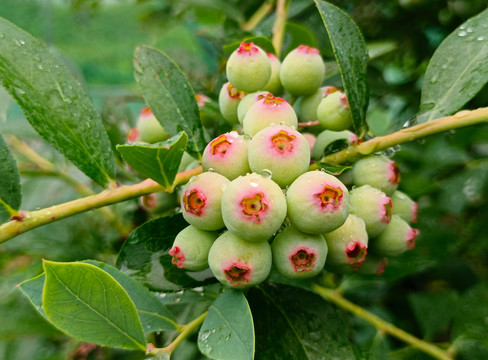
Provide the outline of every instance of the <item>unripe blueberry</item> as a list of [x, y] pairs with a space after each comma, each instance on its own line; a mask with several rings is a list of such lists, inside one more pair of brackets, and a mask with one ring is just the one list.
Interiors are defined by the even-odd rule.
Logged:
[[317, 136], [312, 153], [312, 158], [317, 161], [321, 159], [324, 155], [326, 147], [335, 141], [343, 139], [346, 140], [348, 145], [353, 145], [358, 144], [358, 139], [357, 135], [352, 132], [348, 130], [338, 131], [324, 130]]
[[257, 174], [253, 173], [238, 178], [234, 180], [227, 186], [222, 199], [222, 211], [224, 223], [228, 230], [237, 236], [249, 241], [257, 241], [268, 240], [278, 230], [285, 218], [286, 214], [286, 202], [285, 197], [280, 187], [270, 179]]
[[386, 227], [390, 223], [392, 215], [392, 201], [385, 193], [380, 190], [369, 185], [364, 185], [359, 187], [354, 188], [350, 193], [349, 204], [350, 202], [350, 212], [358, 216], [364, 220], [369, 237], [374, 237], [380, 234]]
[[153, 114], [149, 107], [146, 107], [141, 110], [138, 120], [137, 127], [138, 133], [138, 137], [137, 141], [152, 143], [163, 141], [169, 138], [170, 136], [156, 118]]
[[310, 161], [310, 149], [309, 144], [303, 135], [298, 131], [288, 127], [280, 125], [271, 126], [259, 131], [252, 139], [249, 144], [249, 164], [252, 171], [258, 173], [266, 169], [272, 172], [272, 180], [282, 187], [290, 184], [300, 175], [307, 171]]
[[210, 268], [215, 277], [223, 284], [235, 288], [244, 288], [257, 285], [265, 280], [271, 271], [272, 259], [271, 247], [267, 241], [251, 242], [245, 240], [228, 231], [220, 235], [212, 246], [208, 255], [208, 260]]
[[176, 192], [168, 193], [170, 192], [160, 192], [156, 193], [152, 193], [141, 197], [141, 204], [146, 210], [156, 214], [160, 214], [173, 209], [177, 206], [179, 202], [177, 197]]
[[229, 81], [238, 89], [247, 92], [253, 92], [262, 89], [269, 81], [271, 74], [271, 63], [264, 51], [253, 43], [248, 43], [242, 42], [239, 47], [230, 56], [227, 62], [226, 69], [226, 74]]
[[225, 226], [222, 217], [221, 201], [225, 188], [229, 181], [226, 177], [214, 172], [204, 172], [192, 178], [183, 188], [181, 199], [181, 207], [183, 216], [188, 223], [203, 230], [217, 230]]
[[281, 65], [280, 72], [280, 77], [283, 87], [294, 96], [302, 96], [311, 94], [317, 90], [321, 85], [325, 76], [325, 65], [318, 49], [304, 45], [300, 45], [299, 47], [291, 51], [284, 59]]
[[400, 180], [400, 171], [395, 161], [394, 161], [383, 155], [377, 155], [375, 156], [371, 156], [360, 160], [355, 163], [352, 170], [354, 184], [358, 186], [367, 184], [379, 189], [389, 196], [393, 194], [397, 188]]
[[288, 278], [295, 279], [301, 279], [314, 277], [322, 271], [326, 260], [328, 251], [327, 244], [323, 236], [319, 234], [317, 235], [307, 234], [299, 231], [292, 225], [276, 235], [271, 246], [273, 257], [273, 262], [279, 273]]
[[404, 219], [407, 223], [415, 223], [417, 220], [417, 215], [418, 207], [416, 202], [411, 199], [408, 195], [398, 190], [397, 190], [391, 195], [393, 207], [393, 215], [397, 215]]
[[244, 133], [253, 136], [259, 131], [273, 124], [280, 124], [296, 128], [298, 124], [298, 120], [295, 112], [292, 106], [285, 100], [279, 97], [267, 96], [255, 103], [249, 108], [243, 120], [243, 127]]
[[196, 93], [195, 96], [199, 110], [200, 120], [204, 128], [211, 128], [215, 126], [217, 117], [215, 115], [217, 108], [213, 101], [205, 95], [200, 93]]
[[182, 172], [186, 170], [190, 164], [194, 162], [196, 159], [192, 157], [189, 153], [185, 151], [183, 154], [180, 164], [178, 168], [178, 172]]
[[301, 134], [305, 137], [309, 144], [310, 150], [310, 152], [311, 154], [316, 141], [317, 140], [315, 135], [311, 133], [305, 133], [305, 132]]
[[322, 127], [334, 131], [340, 131], [348, 129], [352, 124], [352, 118], [346, 95], [339, 91], [336, 91], [322, 99], [317, 108], [317, 119]]
[[317, 89], [314, 93], [303, 98], [300, 103], [299, 109], [300, 121], [303, 122], [311, 122], [317, 120], [317, 110], [318, 106], [323, 98], [330, 94], [340, 90], [333, 86], [324, 86]]
[[263, 89], [272, 93], [276, 95], [280, 94], [282, 91], [282, 86], [280, 78], [280, 71], [281, 63], [279, 59], [275, 55], [271, 53], [266, 53], [269, 59], [271, 64], [271, 75], [269, 80], [267, 84], [263, 88]]
[[349, 213], [348, 202], [349, 194], [345, 185], [334, 176], [321, 171], [312, 171], [304, 173], [300, 176], [291, 184], [286, 193], [286, 198], [289, 218], [292, 224], [296, 226], [298, 230], [311, 234], [321, 234], [332, 231], [342, 225], [346, 219]]
[[217, 232], [205, 231], [191, 225], [189, 225], [177, 234], [169, 254], [173, 257], [171, 262], [179, 268], [183, 268], [192, 271], [199, 271], [208, 268], [208, 255], [211, 247], [217, 237]]
[[230, 82], [226, 82], [228, 83], [224, 83], [220, 91], [218, 100], [219, 104], [219, 108], [222, 115], [226, 121], [232, 125], [238, 124], [237, 109], [239, 104], [241, 100], [245, 95], [245, 93], [236, 89]]
[[352, 266], [356, 269], [362, 264], [366, 257], [368, 245], [368, 236], [365, 223], [362, 219], [357, 216], [350, 214], [342, 226], [331, 232], [323, 234], [327, 243], [329, 251], [327, 262], [327, 266], [341, 270], [350, 268]]
[[241, 125], [242, 125], [244, 117], [249, 109], [253, 104], [269, 95], [269, 96], [273, 96], [270, 92], [266, 91], [258, 91], [256, 92], [250, 93], [244, 96], [244, 97], [239, 103], [237, 111], [238, 119]]
[[[359, 268], [358, 271], [359, 273], [371, 275], [373, 274], [380, 275], [384, 272], [386, 267], [388, 264], [388, 258], [376, 255], [369, 252], [365, 260]], [[369, 248], [371, 248], [371, 244], [372, 240], [369, 244]]]
[[417, 235], [418, 235], [419, 231], [410, 227], [410, 225], [398, 215], [393, 215], [391, 221], [379, 235], [379, 236], [371, 241], [371, 246], [375, 253], [385, 256], [396, 256], [401, 254], [407, 250], [414, 248]]
[[204, 150], [202, 158], [202, 162], [203, 172], [212, 169], [231, 180], [251, 172], [248, 161], [248, 140], [246, 139], [235, 131], [233, 131], [220, 135], [211, 141]]

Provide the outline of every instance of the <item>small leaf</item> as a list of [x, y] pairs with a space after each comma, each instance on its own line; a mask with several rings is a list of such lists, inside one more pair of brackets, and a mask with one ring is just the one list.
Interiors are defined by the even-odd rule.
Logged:
[[317, 40], [315, 34], [306, 27], [301, 24], [292, 22], [287, 22], [285, 28], [285, 34], [284, 45], [286, 45], [286, 50], [283, 52], [286, 53], [296, 48], [301, 45], [307, 45], [314, 48], [318, 48]]
[[0, 174], [2, 174], [0, 177], [0, 223], [7, 221], [12, 215], [12, 210], [18, 210], [20, 206], [22, 197], [21, 192], [20, 178], [15, 161], [11, 154], [9, 149], [2, 136], [0, 134]]
[[228, 57], [238, 48], [242, 42], [251, 43], [251, 42], [265, 51], [271, 53], [275, 54], [275, 50], [273, 45], [269, 38], [262, 36], [255, 36], [251, 37], [248, 37], [241, 41], [237, 41], [223, 46], [223, 51]]
[[26, 297], [27, 297], [34, 307], [43, 317], [47, 319], [46, 315], [42, 306], [42, 296], [45, 279], [45, 274], [43, 273], [38, 276], [27, 280], [18, 285], [19, 288]]
[[244, 295], [239, 291], [229, 289], [219, 296], [209, 309], [204, 322], [201, 327], [198, 337], [198, 347], [203, 354], [211, 359], [253, 360], [254, 356], [254, 331], [252, 315], [247, 301]]
[[348, 15], [334, 5], [321, 0], [314, 0], [322, 18], [330, 40], [341, 73], [342, 81], [352, 115], [354, 131], [361, 139], [367, 130], [366, 115], [369, 99], [369, 94], [366, 73], [368, 57], [368, 49], [361, 33], [357, 26]]
[[109, 140], [104, 128], [100, 117], [82, 86], [72, 75], [62, 61], [58, 59], [37, 39], [4, 19], [0, 17], [0, 33], [4, 35], [0, 40], [0, 81], [7, 91], [12, 95], [23, 110], [27, 119], [38, 133], [82, 171], [100, 185], [105, 185], [115, 177], [115, 164]]
[[336, 176], [340, 175], [345, 171], [352, 168], [352, 166], [347, 166], [335, 165], [322, 162], [317, 162], [316, 164], [322, 169], [323, 169], [328, 173], [332, 175]]
[[422, 114], [416, 119], [421, 123], [452, 114], [460, 109], [484, 87], [488, 80], [488, 63], [486, 59], [488, 55], [488, 16], [488, 8], [482, 12], [461, 25], [444, 40], [437, 49], [431, 59], [427, 68], [422, 87], [420, 111]]
[[188, 137], [183, 131], [166, 141], [149, 145], [118, 145], [117, 149], [121, 154], [125, 161], [137, 172], [144, 176], [152, 179], [159, 183], [167, 190], [171, 189], [181, 161], [184, 152], [187, 145]]
[[43, 293], [43, 306], [47, 317], [54, 325], [67, 334], [82, 341], [95, 343], [104, 346], [145, 351], [146, 347], [146, 341], [140, 320], [135, 305], [125, 290], [108, 274], [94, 265], [79, 263], [57, 263], [44, 261], [44, 268], [46, 275]]
[[135, 229], [126, 239], [117, 259], [117, 266], [121, 271], [129, 273], [130, 276], [152, 290], [159, 291], [177, 291], [183, 288], [191, 288], [216, 282], [215, 278], [209, 269], [203, 271], [193, 272], [178, 268], [171, 262], [172, 258], [168, 253], [172, 246], [175, 238], [178, 233], [188, 225], [181, 214], [178, 214], [170, 217], [162, 217], [147, 222]]
[[173, 136], [182, 130], [188, 135], [189, 143], [187, 151], [196, 158], [200, 158], [206, 143], [194, 91], [183, 73], [177, 65], [165, 54], [149, 47], [141, 46], [136, 49], [134, 62], [135, 74], [136, 79], [140, 86], [147, 103], [158, 120], [167, 132]]

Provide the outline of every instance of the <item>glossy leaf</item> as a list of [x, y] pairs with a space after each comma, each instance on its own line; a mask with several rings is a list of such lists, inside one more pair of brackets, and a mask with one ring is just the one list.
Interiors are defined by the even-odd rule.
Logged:
[[316, 164], [322, 169], [328, 173], [332, 175], [336, 176], [340, 175], [345, 171], [352, 168], [352, 166], [339, 165], [335, 165], [322, 162], [317, 162]]
[[348, 338], [348, 330], [345, 320], [335, 307], [314, 293], [295, 287], [273, 284], [264, 284], [249, 290], [247, 296], [252, 312], [254, 320], [256, 340], [256, 354], [259, 354], [259, 358], [270, 360], [276, 359], [299, 360], [307, 360], [324, 359], [324, 354], [331, 359], [351, 360], [356, 359], [355, 349]]
[[488, 9], [468, 20], [460, 26], [445, 39], [437, 49], [431, 59], [427, 68], [422, 87], [420, 111], [422, 115], [417, 118], [419, 123], [426, 122], [444, 116], [452, 114], [460, 109], [480, 91], [488, 81], [488, 63], [486, 59], [488, 55]]
[[57, 263], [45, 261], [44, 268], [46, 275], [43, 293], [42, 304], [47, 317], [54, 325], [67, 334], [82, 341], [95, 343], [104, 346], [145, 351], [146, 347], [146, 341], [140, 320], [135, 305], [127, 293], [117, 281], [104, 271], [93, 265], [81, 263]]
[[366, 113], [369, 101], [369, 93], [366, 73], [368, 58], [368, 49], [361, 33], [357, 26], [348, 15], [334, 5], [321, 0], [314, 0], [321, 16], [328, 34], [341, 74], [343, 86], [349, 103], [350, 110], [352, 115], [354, 132], [361, 138], [367, 132]]
[[42, 297], [43, 289], [45, 281], [45, 274], [43, 273], [36, 277], [27, 280], [18, 285], [18, 287], [26, 297], [27, 297], [34, 307], [43, 317], [47, 319], [46, 315], [42, 306]]
[[135, 229], [127, 238], [121, 250], [117, 259], [117, 267], [150, 289], [157, 291], [173, 291], [205, 285], [216, 281], [209, 269], [197, 272], [191, 272], [178, 268], [171, 262], [172, 258], [168, 253], [177, 234], [188, 225], [181, 214], [172, 216], [158, 218], [147, 222]]
[[0, 82], [23, 109], [25, 115], [35, 130], [60, 152], [87, 175], [100, 185], [105, 185], [115, 177], [115, 164], [109, 140], [104, 128], [100, 117], [82, 86], [72, 75], [62, 61], [58, 59], [37, 39], [4, 19], [0, 17], [0, 32], [3, 36], [0, 40]]
[[3, 174], [0, 177], [0, 223], [7, 221], [12, 215], [10, 210], [18, 210], [20, 206], [22, 197], [21, 190], [20, 178], [15, 161], [9, 149], [2, 136], [0, 134], [0, 174]]
[[134, 61], [135, 76], [147, 103], [158, 120], [169, 134], [173, 136], [182, 131], [187, 133], [189, 142], [187, 151], [196, 158], [200, 158], [206, 144], [200, 118], [199, 111], [194, 91], [182, 71], [167, 55], [153, 48], [142, 46], [136, 49]]
[[254, 357], [254, 331], [252, 315], [247, 301], [244, 295], [239, 291], [229, 289], [219, 296], [209, 309], [205, 320], [200, 329], [198, 337], [198, 346], [201, 352], [210, 359], [252, 360]]
[[148, 145], [118, 145], [117, 149], [121, 154], [125, 161], [137, 172], [144, 176], [152, 179], [159, 183], [166, 189], [171, 189], [176, 175], [184, 152], [187, 145], [188, 137], [183, 131], [166, 141]]
[[271, 53], [275, 54], [275, 50], [273, 45], [269, 38], [262, 36], [255, 36], [251, 37], [248, 37], [241, 41], [232, 42], [232, 43], [224, 45], [223, 48], [224, 53], [229, 57], [235, 50], [239, 48], [240, 44], [243, 42], [249, 43], [251, 42], [258, 46], [265, 51]]

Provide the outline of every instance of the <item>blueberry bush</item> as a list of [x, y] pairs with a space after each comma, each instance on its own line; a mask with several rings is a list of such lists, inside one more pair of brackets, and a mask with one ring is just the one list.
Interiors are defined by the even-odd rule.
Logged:
[[[68, 6], [26, 1], [21, 8], [31, 17], [22, 19], [14, 1], [7, 0], [0, 12], [0, 316], [0, 359], [309, 359], [485, 359], [488, 355], [488, 250], [487, 246], [488, 186], [488, 11], [482, 1], [342, 1], [304, 0], [248, 1], [184, 1], [144, 0], [115, 5], [102, 1], [72, 1]], [[50, 24], [54, 17], [66, 31], [40, 33], [36, 24]]]

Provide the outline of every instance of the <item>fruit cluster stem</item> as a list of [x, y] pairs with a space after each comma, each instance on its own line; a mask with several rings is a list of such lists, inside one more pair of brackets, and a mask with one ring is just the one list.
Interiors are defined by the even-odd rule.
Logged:
[[381, 331], [405, 342], [436, 359], [443, 360], [453, 360], [449, 353], [434, 345], [418, 338], [386, 321], [374, 314], [344, 298], [337, 290], [330, 289], [317, 285], [313, 286], [314, 291], [327, 300], [344, 309], [365, 320]]

